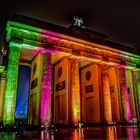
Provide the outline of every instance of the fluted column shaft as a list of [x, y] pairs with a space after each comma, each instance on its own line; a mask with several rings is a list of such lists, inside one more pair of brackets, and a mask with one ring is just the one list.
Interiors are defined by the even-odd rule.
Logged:
[[80, 123], [80, 91], [79, 76], [79, 64], [77, 59], [71, 59], [70, 62], [70, 79], [71, 83], [70, 81], [71, 91], [71, 115], [72, 123], [74, 124], [78, 124], [79, 121]]
[[18, 74], [19, 61], [20, 55], [20, 48], [15, 45], [11, 45], [9, 49], [9, 56], [8, 67], [6, 79], [6, 87], [4, 99], [4, 104], [3, 121], [3, 125], [14, 125], [14, 121], [15, 117], [14, 118], [15, 112], [16, 98], [17, 90]]

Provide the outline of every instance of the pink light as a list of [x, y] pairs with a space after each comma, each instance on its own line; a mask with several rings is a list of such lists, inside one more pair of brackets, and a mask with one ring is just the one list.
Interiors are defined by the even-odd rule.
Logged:
[[[128, 89], [126, 81], [125, 70], [123, 65], [121, 65], [119, 66], [120, 70], [121, 81], [122, 81], [120, 86], [122, 86], [121, 90], [122, 94], [123, 94], [125, 95], [120, 95], [123, 97], [124, 97], [125, 100], [122, 100], [124, 112], [126, 112], [126, 114], [123, 114], [128, 118], [126, 118], [128, 122], [130, 121], [131, 113], [129, 101], [128, 93]], [[123, 92], [123, 88], [124, 90], [124, 94]]]
[[133, 128], [128, 128], [127, 131], [128, 136], [130, 140], [134, 140], [135, 138], [134, 137]]
[[127, 89], [126, 81], [124, 86], [125, 86], [126, 99], [127, 112], [127, 118], [129, 122], [130, 120], [131, 114], [129, 102], [128, 91], [128, 87]]
[[40, 102], [41, 106], [40, 108], [41, 112], [40, 116], [41, 118], [41, 123], [44, 124], [46, 122], [50, 123], [50, 114], [51, 102], [50, 104], [51, 100], [51, 56], [48, 54], [44, 54], [43, 67], [42, 79], [41, 90], [41, 98]]

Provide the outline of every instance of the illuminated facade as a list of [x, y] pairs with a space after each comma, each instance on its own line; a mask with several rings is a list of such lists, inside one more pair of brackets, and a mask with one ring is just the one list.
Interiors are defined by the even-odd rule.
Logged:
[[[134, 120], [140, 122], [140, 56], [129, 52], [110, 47], [103, 42], [104, 38], [97, 34], [97, 35], [86, 32], [86, 29], [81, 29], [77, 27], [70, 28], [76, 33], [76, 36], [66, 32], [67, 29], [57, 27], [57, 30], [50, 25], [46, 26], [37, 25], [32, 25], [28, 18], [25, 23], [22, 16], [21, 18], [16, 18], [7, 22], [6, 32], [6, 41], [9, 45], [8, 58], [8, 66], [2, 73], [0, 85], [0, 121], [4, 126], [9, 125], [15, 125], [17, 117], [21, 117], [20, 115], [16, 117], [16, 109], [22, 114], [26, 113], [26, 118], [29, 125], [43, 125], [46, 123], [50, 124], [52, 120], [57, 124], [61, 124], [74, 125], [80, 123], [107, 123], [118, 122], [116, 123], [125, 122], [129, 123]], [[18, 90], [21, 81], [24, 79], [19, 68], [22, 65], [31, 68], [30, 77], [28, 74], [27, 86], [23, 84], [24, 88], [22, 90]], [[18, 99], [17, 95], [21, 95], [24, 89], [27, 91], [26, 96], [26, 112], [19, 108]], [[93, 40], [91, 42], [83, 38], [86, 33], [86, 36], [91, 35]], [[24, 96], [20, 96], [24, 101]], [[104, 43], [98, 43], [99, 40]], [[78, 36], [82, 33], [82, 37]], [[22, 78], [18, 78], [20, 74]], [[26, 89], [28, 85], [29, 89]], [[22, 107], [24, 105], [20, 103]]]

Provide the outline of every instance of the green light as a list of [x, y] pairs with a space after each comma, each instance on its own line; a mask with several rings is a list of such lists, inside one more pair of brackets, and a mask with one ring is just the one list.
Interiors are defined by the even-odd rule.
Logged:
[[17, 88], [18, 72], [19, 59], [20, 53], [20, 48], [15, 46], [12, 45], [14, 44], [10, 44], [9, 58], [7, 74], [6, 80], [7, 82], [6, 81], [6, 86], [4, 102], [4, 109], [3, 120], [3, 124], [4, 126], [9, 125], [13, 125], [14, 123], [14, 116], [15, 108], [16, 98]]
[[6, 66], [0, 66], [0, 73], [2, 73], [4, 71], [5, 67]]
[[30, 49], [34, 49], [35, 47], [31, 45], [25, 44], [21, 44], [22, 49], [23, 48]]
[[138, 96], [137, 94], [138, 98], [138, 104], [140, 108], [140, 71], [137, 71], [137, 92]]

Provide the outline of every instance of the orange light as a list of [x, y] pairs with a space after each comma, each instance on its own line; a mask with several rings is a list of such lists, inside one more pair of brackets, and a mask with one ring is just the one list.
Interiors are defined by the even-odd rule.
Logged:
[[79, 70], [78, 59], [70, 59], [71, 61], [71, 70], [70, 68], [71, 72], [71, 101], [72, 109], [71, 111], [72, 115], [72, 123], [74, 124], [78, 124], [80, 120], [80, 92], [79, 77]]

